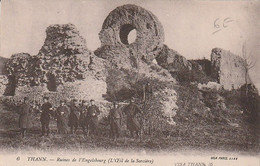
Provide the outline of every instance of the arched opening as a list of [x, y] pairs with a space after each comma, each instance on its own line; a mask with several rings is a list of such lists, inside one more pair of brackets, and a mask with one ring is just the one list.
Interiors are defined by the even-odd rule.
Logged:
[[5, 96], [13, 96], [15, 95], [15, 91], [17, 86], [17, 80], [15, 76], [14, 75], [10, 75], [9, 77], [8, 75], [8, 84], [6, 86], [4, 93]]
[[123, 44], [128, 45], [134, 42], [135, 42], [136, 38], [136, 30], [134, 26], [130, 24], [126, 24], [122, 26], [120, 30], [120, 39]]

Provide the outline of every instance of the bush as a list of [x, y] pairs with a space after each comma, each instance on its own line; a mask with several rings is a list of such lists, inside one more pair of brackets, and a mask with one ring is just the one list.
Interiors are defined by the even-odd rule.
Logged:
[[[174, 89], [173, 83], [159, 78], [147, 76], [145, 74], [127, 70], [125, 69], [117, 69], [116, 68], [108, 70], [108, 75], [106, 80], [107, 86], [107, 94], [106, 99], [109, 101], [116, 101], [123, 102], [130, 99], [130, 98], [134, 98], [135, 102], [140, 108], [144, 112], [138, 118], [142, 126], [142, 131], [146, 134], [154, 136], [158, 136], [162, 134], [166, 130], [170, 130], [175, 123], [172, 118], [176, 115], [177, 107], [176, 103], [177, 99], [177, 94]], [[152, 91], [150, 94], [146, 94], [147, 96], [144, 101], [144, 87], [149, 81]]]
[[174, 77], [178, 82], [188, 84], [192, 82], [203, 83], [208, 83], [210, 81], [214, 81], [211, 77], [207, 76], [203, 71], [197, 70], [181, 70], [177, 71], [171, 72], [172, 77]]
[[240, 89], [241, 94], [240, 95], [241, 103], [242, 109], [243, 107], [245, 117], [251, 122], [254, 123], [259, 121], [260, 113], [260, 97], [256, 88], [253, 84], [249, 84], [247, 85], [243, 85]]

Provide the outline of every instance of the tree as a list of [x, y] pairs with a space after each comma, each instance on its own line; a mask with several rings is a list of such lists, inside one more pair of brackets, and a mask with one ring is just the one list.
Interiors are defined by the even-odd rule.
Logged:
[[255, 65], [256, 63], [257, 62], [252, 60], [252, 56], [247, 54], [246, 45], [246, 43], [244, 43], [242, 47], [242, 57], [244, 60], [243, 66], [245, 70], [245, 87], [246, 85], [245, 94], [246, 98], [248, 96], [248, 92], [249, 76], [249, 70], [253, 68]]

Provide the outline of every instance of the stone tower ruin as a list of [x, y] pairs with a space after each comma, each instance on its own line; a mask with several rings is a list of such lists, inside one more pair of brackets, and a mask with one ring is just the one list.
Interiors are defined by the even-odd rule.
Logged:
[[[101, 30], [99, 34], [99, 37], [101, 41], [101, 46], [96, 52], [97, 56], [101, 56], [102, 52], [101, 50], [106, 47], [110, 47], [114, 50], [119, 50], [119, 49], [123, 52], [130, 52], [131, 54], [135, 54], [140, 58], [147, 61], [152, 61], [155, 57], [155, 56], [163, 45], [164, 39], [164, 31], [162, 26], [157, 17], [147, 10], [138, 6], [129, 4], [118, 7], [109, 13], [104, 22]], [[127, 38], [129, 33], [135, 29], [136, 31], [136, 39], [133, 43], [129, 43]]]

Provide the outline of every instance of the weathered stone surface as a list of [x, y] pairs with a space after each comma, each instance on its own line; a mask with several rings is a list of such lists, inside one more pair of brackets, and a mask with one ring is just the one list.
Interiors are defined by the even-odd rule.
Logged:
[[34, 65], [31, 63], [32, 57], [30, 54], [26, 53], [19, 53], [11, 56], [11, 58], [6, 62], [5, 66], [6, 76], [8, 80], [4, 94], [8, 96], [11, 95], [11, 96], [14, 95], [15, 91], [15, 87], [18, 86], [29, 84], [31, 83], [30, 77], [32, 69], [32, 65]]
[[30, 56], [29, 54], [23, 53], [13, 55], [8, 61], [6, 67], [6, 74], [9, 81], [4, 95], [15, 95], [15, 90], [17, 87], [30, 86], [40, 86], [46, 86], [49, 91], [56, 91], [59, 85], [63, 84], [67, 82], [75, 82], [79, 80], [86, 80], [86, 78], [104, 81], [101, 83], [105, 83], [104, 64], [104, 60], [95, 56], [87, 49], [85, 39], [82, 38], [74, 25], [70, 24], [65, 24], [63, 25], [52, 25], [47, 28], [46, 33], [46, 38], [44, 44], [39, 52], [37, 56]]
[[[138, 54], [139, 56], [148, 61], [152, 61], [157, 52], [162, 45], [164, 40], [164, 33], [163, 28], [161, 24], [155, 15], [153, 15], [150, 11], [146, 10], [138, 6], [129, 4], [118, 7], [111, 12], [110, 13], [105, 20], [103, 24], [102, 29], [99, 34], [101, 42], [101, 47], [108, 45], [111, 46], [120, 47], [120, 49], [128, 49], [132, 50]], [[129, 32], [134, 29], [137, 31], [137, 34], [135, 42], [129, 44], [127, 39]]]
[[240, 87], [244, 84], [245, 84], [245, 77], [246, 79], [244, 65], [242, 65], [246, 62], [240, 57], [230, 52], [223, 49], [218, 48], [214, 48], [212, 51], [211, 56], [212, 76], [213, 78], [217, 79], [220, 84], [226, 89], [232, 89], [232, 88], [236, 89]]
[[90, 53], [86, 46], [86, 40], [81, 36], [80, 36], [79, 32], [73, 24], [56, 24], [49, 26], [46, 30], [46, 38], [44, 44], [40, 50], [38, 56], [43, 57], [45, 57], [47, 61], [51, 56], [68, 55]]
[[[147, 114], [146, 118], [152, 117], [154, 112], [159, 111], [167, 120], [167, 124], [175, 124], [172, 118], [175, 116], [177, 110], [176, 99], [176, 95], [173, 86], [177, 81], [171, 76], [170, 72], [159, 65], [152, 63], [156, 56], [160, 53], [163, 46], [164, 36], [162, 25], [152, 13], [140, 7], [133, 5], [125, 5], [117, 8], [110, 13], [104, 22], [102, 29], [99, 35], [101, 42], [101, 47], [94, 51], [95, 55], [105, 60], [108, 73], [106, 78], [107, 86], [107, 90], [106, 99], [109, 101], [123, 101], [132, 98], [138, 98], [139, 103], [143, 98], [143, 88], [146, 83], [150, 82], [154, 89], [154, 93], [152, 98], [157, 98], [147, 102], [153, 106], [151, 110], [147, 110]], [[136, 39], [133, 43], [129, 43], [127, 39], [128, 33], [134, 29], [137, 31], [137, 35]], [[165, 122], [165, 119], [161, 120]]]
[[47, 76], [48, 71], [52, 71], [52, 74], [57, 78], [56, 81], [59, 84], [65, 82], [72, 82], [78, 79], [84, 79], [84, 72], [88, 70], [88, 66], [90, 61], [91, 52], [87, 48], [85, 39], [81, 36], [80, 36], [79, 32], [73, 24], [65, 24], [61, 25], [52, 25], [47, 28], [46, 33], [46, 38], [44, 44], [40, 50], [37, 56], [41, 61], [38, 67], [42, 72], [42, 76], [47, 83], [48, 79], [48, 74]]
[[157, 64], [170, 71], [172, 71], [186, 69], [191, 70], [192, 68], [192, 64], [184, 57], [178, 53], [178, 52], [171, 49], [166, 45], [165, 44], [156, 58]]
[[126, 49], [122, 47], [112, 46], [107, 45], [97, 49], [94, 53], [99, 57], [105, 59], [106, 62], [108, 67], [114, 66], [118, 68], [132, 69], [136, 69], [138, 66], [138, 59], [136, 54], [128, 49]]
[[1, 97], [4, 93], [6, 86], [8, 82], [8, 80], [6, 76], [4, 75], [0, 75], [0, 95]]
[[204, 58], [204, 59], [191, 60], [187, 60], [192, 63], [192, 67], [193, 71], [194, 69], [196, 70], [200, 70], [204, 71], [207, 76], [210, 76], [211, 74], [211, 61], [207, 59]]
[[26, 84], [30, 82], [28, 78], [30, 74], [31, 65], [30, 62], [32, 58], [32, 57], [30, 54], [26, 53], [16, 53], [18, 54], [13, 54], [9, 60], [7, 61], [6, 66], [6, 75], [9, 76], [14, 76], [18, 85]]

